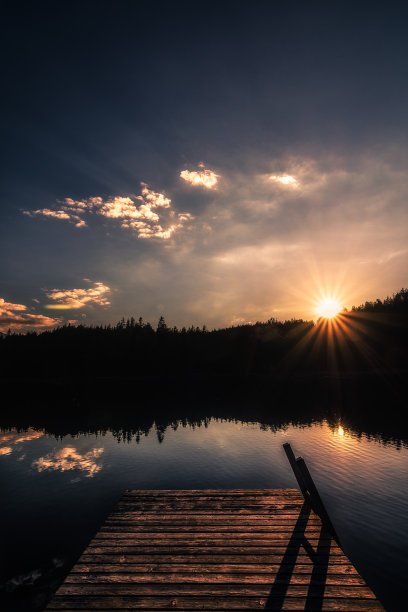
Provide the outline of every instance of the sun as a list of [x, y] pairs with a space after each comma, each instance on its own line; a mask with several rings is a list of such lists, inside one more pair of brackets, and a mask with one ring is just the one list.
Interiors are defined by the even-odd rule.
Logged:
[[339, 302], [334, 299], [328, 298], [319, 303], [316, 311], [318, 316], [328, 319], [332, 319], [338, 315], [342, 308]]

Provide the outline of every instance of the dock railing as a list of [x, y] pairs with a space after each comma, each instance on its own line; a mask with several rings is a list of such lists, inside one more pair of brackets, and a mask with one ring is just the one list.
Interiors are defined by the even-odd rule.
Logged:
[[301, 457], [296, 458], [291, 447], [290, 443], [284, 443], [283, 447], [293, 471], [301, 491], [305, 500], [321, 519], [323, 523], [341, 548], [341, 544], [339, 538], [326, 509], [304, 459]]

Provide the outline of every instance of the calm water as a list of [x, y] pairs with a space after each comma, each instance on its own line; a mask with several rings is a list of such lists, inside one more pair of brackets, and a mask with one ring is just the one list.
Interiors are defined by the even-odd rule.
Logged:
[[385, 443], [350, 430], [340, 422], [330, 425], [324, 420], [303, 426], [282, 423], [272, 426], [209, 418], [194, 425], [179, 422], [167, 427], [151, 427], [133, 434], [119, 430], [57, 437], [37, 428], [0, 430], [0, 448], [2, 568], [1, 583], [5, 610], [41, 610], [50, 594], [97, 530], [124, 489], [255, 488], [292, 487], [296, 485], [282, 448], [284, 442], [290, 441], [296, 454], [305, 457], [347, 554], [389, 611], [406, 609], [408, 564], [408, 447], [393, 441]]

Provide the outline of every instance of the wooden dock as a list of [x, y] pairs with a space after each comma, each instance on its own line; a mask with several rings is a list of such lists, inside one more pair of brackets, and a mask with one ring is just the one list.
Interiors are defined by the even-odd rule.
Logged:
[[331, 533], [297, 489], [273, 489], [269, 490], [208, 490], [126, 491], [115, 509], [84, 552], [49, 604], [46, 610], [213, 610], [300, 610], [375, 611], [384, 609], [334, 539]]

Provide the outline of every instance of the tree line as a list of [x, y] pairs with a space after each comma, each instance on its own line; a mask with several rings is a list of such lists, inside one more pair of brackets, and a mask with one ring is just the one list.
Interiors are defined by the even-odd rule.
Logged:
[[299, 373], [349, 372], [398, 371], [408, 368], [407, 346], [408, 334], [408, 289], [403, 289], [391, 298], [369, 302], [342, 313], [332, 322], [321, 319], [316, 322], [297, 319], [282, 322], [272, 318], [268, 321], [210, 330], [205, 327], [169, 327], [161, 316], [156, 327], [140, 318], [124, 318], [115, 325], [94, 326], [78, 325], [67, 325], [39, 333], [33, 332], [25, 334], [11, 333], [0, 340], [1, 377], [6, 380], [107, 379], [130, 379], [143, 381], [172, 380], [172, 384], [183, 384], [188, 380], [204, 380], [209, 377], [233, 377], [244, 379], [258, 376], [267, 380]]

